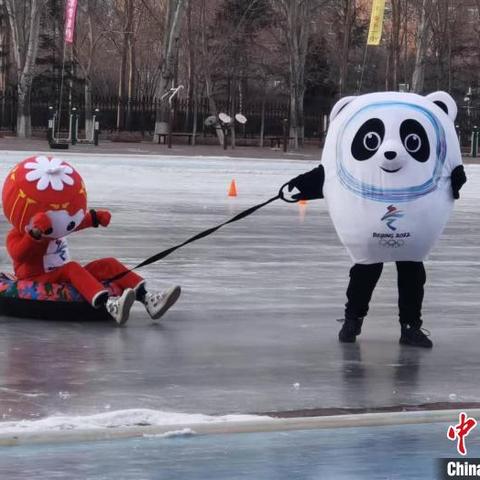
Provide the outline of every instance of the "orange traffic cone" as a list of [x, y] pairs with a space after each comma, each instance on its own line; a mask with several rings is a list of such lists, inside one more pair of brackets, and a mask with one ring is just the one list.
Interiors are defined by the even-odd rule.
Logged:
[[228, 193], [229, 198], [230, 197], [236, 197], [237, 195], [236, 183], [234, 179], [231, 182]]
[[298, 204], [299, 206], [298, 210], [299, 212], [300, 223], [303, 223], [305, 219], [306, 215], [307, 207], [307, 200], [299, 200]]

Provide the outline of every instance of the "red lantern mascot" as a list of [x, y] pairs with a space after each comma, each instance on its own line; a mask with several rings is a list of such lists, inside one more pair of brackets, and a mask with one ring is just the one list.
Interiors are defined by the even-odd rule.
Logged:
[[84, 183], [79, 173], [68, 163], [57, 158], [38, 156], [26, 159], [13, 168], [5, 181], [2, 192], [4, 213], [13, 227], [7, 236], [7, 249], [13, 261], [15, 273], [18, 280], [29, 280], [48, 283], [70, 283], [95, 308], [105, 307], [118, 324], [124, 324], [128, 319], [130, 309], [136, 299], [144, 304], [149, 315], [154, 319], [160, 318], [176, 301], [180, 294], [180, 287], [176, 286], [159, 293], [150, 293], [146, 291], [144, 279], [135, 273], [130, 272], [115, 282], [122, 292], [121, 296], [110, 296], [102, 282], [123, 272], [128, 269], [113, 257], [96, 260], [84, 266], [70, 260], [66, 236], [72, 233], [87, 228], [108, 227], [112, 215], [106, 210], [87, 210], [87, 195]]

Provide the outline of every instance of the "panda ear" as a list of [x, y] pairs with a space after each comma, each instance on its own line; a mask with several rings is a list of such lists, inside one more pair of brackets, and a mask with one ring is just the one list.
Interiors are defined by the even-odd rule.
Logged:
[[434, 103], [439, 107], [454, 121], [455, 121], [457, 115], [458, 109], [456, 104], [454, 100], [447, 92], [442, 91], [438, 91], [433, 93], [425, 97]]
[[346, 96], [348, 97], [341, 98], [334, 106], [331, 111], [330, 116], [329, 118], [330, 122], [334, 120], [343, 108], [353, 100], [357, 97], [354, 96]]

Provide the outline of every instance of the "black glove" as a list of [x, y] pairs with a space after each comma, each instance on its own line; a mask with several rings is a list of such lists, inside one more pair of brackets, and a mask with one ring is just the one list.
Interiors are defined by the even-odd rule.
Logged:
[[454, 199], [459, 199], [459, 192], [463, 185], [466, 183], [467, 179], [464, 169], [463, 165], [459, 165], [452, 170], [451, 177], [451, 183], [453, 194]]
[[288, 182], [288, 191], [291, 192], [295, 187], [301, 192], [291, 196], [295, 200], [309, 200], [323, 198], [323, 187], [325, 178], [324, 167], [321, 165], [316, 168], [306, 173], [299, 175]]

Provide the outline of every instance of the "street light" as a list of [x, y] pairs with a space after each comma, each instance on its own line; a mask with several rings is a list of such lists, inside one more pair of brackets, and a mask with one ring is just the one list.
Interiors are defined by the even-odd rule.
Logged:
[[471, 105], [473, 93], [472, 92], [472, 88], [473, 87], [469, 86], [468, 90], [464, 98], [464, 101], [466, 105], [467, 109], [467, 115], [469, 123], [470, 126]]

